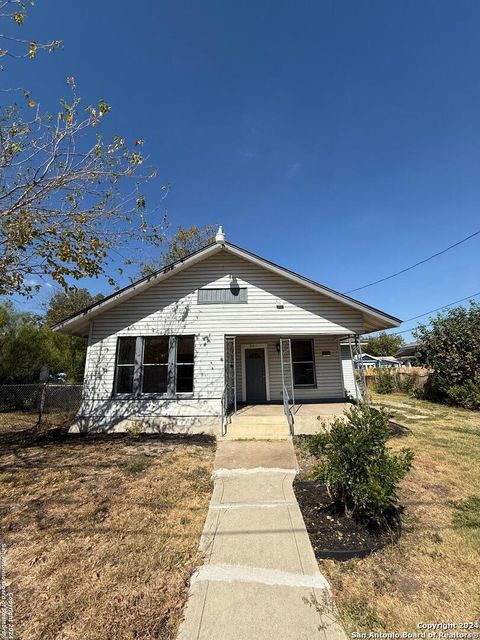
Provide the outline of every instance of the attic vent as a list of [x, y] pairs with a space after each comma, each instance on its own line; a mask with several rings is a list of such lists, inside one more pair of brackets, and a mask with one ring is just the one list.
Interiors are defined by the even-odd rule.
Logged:
[[247, 289], [236, 286], [229, 287], [231, 288], [215, 289], [198, 289], [198, 305], [207, 304], [243, 304], [248, 302]]

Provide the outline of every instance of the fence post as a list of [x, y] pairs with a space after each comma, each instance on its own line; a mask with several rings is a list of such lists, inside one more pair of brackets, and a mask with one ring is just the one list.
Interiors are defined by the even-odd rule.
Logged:
[[41, 423], [44, 409], [46, 393], [46, 383], [43, 383], [42, 386], [41, 396], [40, 401], [39, 410], [38, 425], [42, 424]]

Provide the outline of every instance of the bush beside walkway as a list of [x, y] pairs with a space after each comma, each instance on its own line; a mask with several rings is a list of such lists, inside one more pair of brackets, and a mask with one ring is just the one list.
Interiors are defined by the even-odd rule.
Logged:
[[[330, 581], [346, 631], [418, 631], [417, 624], [422, 621], [464, 621], [478, 619], [480, 584], [479, 563], [480, 547], [480, 413], [435, 404], [412, 398], [405, 394], [394, 393], [387, 396], [372, 394], [374, 402], [386, 406], [395, 421], [409, 428], [403, 437], [392, 438], [389, 443], [394, 451], [409, 446], [415, 453], [414, 467], [402, 483], [400, 502], [405, 505], [403, 534], [399, 541], [364, 559], [345, 562], [320, 561], [320, 569]], [[299, 454], [299, 461], [308, 471], [308, 461]]]

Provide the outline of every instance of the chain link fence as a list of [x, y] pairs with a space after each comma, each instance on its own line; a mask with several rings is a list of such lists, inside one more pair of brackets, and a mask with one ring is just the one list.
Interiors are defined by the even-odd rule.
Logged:
[[43, 415], [56, 413], [67, 414], [75, 414], [81, 405], [82, 397], [82, 385], [60, 384], [40, 384], [18, 384], [0, 385], [0, 412], [14, 412], [18, 411], [28, 413], [37, 414], [39, 423]]

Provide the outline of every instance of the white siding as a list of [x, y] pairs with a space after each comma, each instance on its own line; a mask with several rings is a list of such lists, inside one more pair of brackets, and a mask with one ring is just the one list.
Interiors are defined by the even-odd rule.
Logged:
[[[300, 401], [336, 399], [341, 399], [345, 397], [340, 360], [339, 343], [337, 338], [330, 336], [306, 336], [314, 339], [314, 354], [316, 374], [316, 388], [294, 388], [295, 400]], [[277, 351], [278, 337], [267, 337], [259, 335], [237, 338], [236, 343], [237, 383], [237, 401], [243, 401], [242, 362], [242, 345], [253, 344], [267, 344], [270, 402], [282, 402], [282, 382], [281, 359], [280, 355]], [[290, 394], [291, 384], [287, 371], [287, 388]], [[326, 356], [322, 355], [322, 351], [330, 351], [332, 355]]]
[[[301, 397], [340, 397], [343, 392], [338, 344], [338, 336], [362, 330], [362, 317], [360, 312], [231, 254], [222, 251], [154, 286], [96, 317], [92, 322], [85, 377], [85, 394], [84, 413], [92, 412], [124, 415], [211, 416], [219, 413], [224, 381], [224, 335], [278, 335], [288, 336], [322, 335], [315, 342], [318, 389], [298, 391]], [[194, 395], [181, 401], [149, 398], [140, 400], [112, 399], [116, 344], [118, 336], [133, 335], [195, 335]], [[240, 305], [197, 305], [197, 289], [205, 287], [216, 288], [229, 286], [233, 277], [239, 286], [248, 288], [248, 303]], [[281, 374], [274, 339], [270, 338], [269, 355], [272, 361], [271, 382], [271, 400], [279, 400], [281, 396]], [[332, 350], [332, 356], [322, 358], [321, 350]]]

